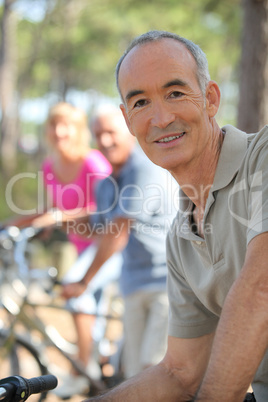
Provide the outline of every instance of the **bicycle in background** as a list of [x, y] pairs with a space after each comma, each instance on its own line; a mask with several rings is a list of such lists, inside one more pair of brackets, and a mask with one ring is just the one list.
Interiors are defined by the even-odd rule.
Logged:
[[[76, 358], [76, 345], [68, 337], [68, 333], [61, 334], [55, 325], [45, 322], [41, 314], [45, 312], [50, 316], [54, 315], [58, 321], [70, 319], [69, 314], [65, 309], [64, 301], [59, 298], [59, 293], [55, 290], [59, 285], [57, 281], [57, 270], [53, 267], [38, 269], [29, 268], [29, 262], [27, 256], [29, 241], [36, 236], [37, 232], [34, 228], [29, 227], [21, 230], [16, 227], [10, 227], [0, 231], [0, 336], [0, 365], [2, 377], [14, 376], [35, 377], [52, 374], [60, 379], [69, 372], [71, 366], [81, 375], [88, 379], [89, 387], [88, 395], [95, 395], [111, 386], [115, 385], [123, 379], [120, 364], [120, 351], [122, 303], [116, 292], [110, 286], [105, 293], [106, 300], [104, 304], [107, 311], [102, 311], [99, 320], [102, 335], [96, 343], [95, 359], [96, 377], [83, 368]], [[109, 328], [113, 321], [120, 329], [118, 338], [112, 339], [109, 333]], [[48, 393], [41, 393], [36, 400], [41, 401], [46, 399]], [[105, 376], [103, 372], [104, 366], [106, 371]]]

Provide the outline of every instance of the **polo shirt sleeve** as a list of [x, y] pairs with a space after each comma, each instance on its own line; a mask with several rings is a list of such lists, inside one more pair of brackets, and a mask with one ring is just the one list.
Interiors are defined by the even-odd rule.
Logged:
[[195, 338], [214, 332], [216, 329], [219, 318], [206, 308], [201, 302], [190, 287], [183, 273], [177, 244], [178, 240], [174, 234], [173, 235], [169, 234], [167, 238], [167, 254], [168, 276], [167, 283], [169, 302], [169, 335], [171, 336], [183, 338]]
[[250, 155], [248, 165], [249, 166], [248, 173], [248, 200], [249, 204], [248, 209], [248, 219], [247, 242], [248, 244], [255, 236], [268, 231], [268, 128], [266, 127], [259, 133], [253, 145], [253, 149]]

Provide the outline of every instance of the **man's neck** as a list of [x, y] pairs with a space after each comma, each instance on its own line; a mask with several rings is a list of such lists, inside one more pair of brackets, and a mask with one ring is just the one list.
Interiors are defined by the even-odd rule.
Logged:
[[215, 174], [221, 149], [223, 141], [223, 134], [221, 131], [217, 136], [209, 151], [203, 157], [199, 164], [191, 168], [190, 166], [186, 169], [185, 167], [178, 172], [172, 174], [179, 184], [181, 188], [186, 195], [194, 204], [198, 211], [198, 215], [200, 219], [204, 212], [209, 192], [213, 184]]

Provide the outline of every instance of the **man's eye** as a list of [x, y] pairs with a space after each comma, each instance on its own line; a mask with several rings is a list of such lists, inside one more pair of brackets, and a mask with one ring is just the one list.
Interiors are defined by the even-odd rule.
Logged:
[[141, 100], [136, 101], [134, 105], [134, 108], [138, 107], [142, 107], [146, 105], [146, 100], [145, 99], [141, 99]]
[[178, 91], [173, 91], [170, 95], [171, 98], [178, 98], [183, 96], [184, 94], [182, 92]]

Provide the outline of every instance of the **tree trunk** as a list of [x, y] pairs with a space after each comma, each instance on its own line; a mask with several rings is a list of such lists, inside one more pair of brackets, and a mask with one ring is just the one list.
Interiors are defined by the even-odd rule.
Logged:
[[17, 19], [15, 14], [12, 10], [12, 5], [15, 0], [5, 0], [3, 15], [1, 23], [1, 32], [2, 40], [0, 50], [0, 99], [2, 116], [1, 123], [1, 135], [0, 148], [2, 171], [7, 177], [11, 174], [16, 166], [17, 147], [18, 129], [17, 131], [18, 115], [16, 97], [15, 91], [17, 74], [16, 61], [16, 29]]
[[249, 132], [256, 132], [266, 124], [268, 124], [268, 0], [243, 0], [243, 7], [244, 15], [242, 39], [242, 49], [240, 69], [239, 86], [238, 124], [239, 129]]

